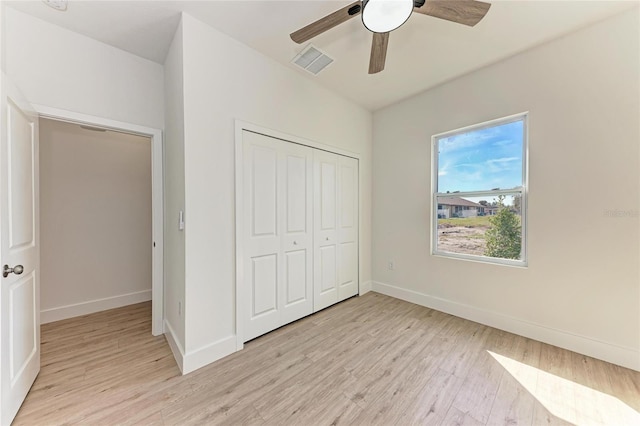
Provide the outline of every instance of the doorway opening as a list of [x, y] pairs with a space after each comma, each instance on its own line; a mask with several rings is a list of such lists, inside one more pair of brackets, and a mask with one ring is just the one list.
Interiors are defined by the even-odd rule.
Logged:
[[40, 116], [41, 248], [41, 324], [143, 302], [151, 300], [151, 331], [153, 335], [163, 334], [163, 207], [162, 136], [160, 130], [36, 106]]

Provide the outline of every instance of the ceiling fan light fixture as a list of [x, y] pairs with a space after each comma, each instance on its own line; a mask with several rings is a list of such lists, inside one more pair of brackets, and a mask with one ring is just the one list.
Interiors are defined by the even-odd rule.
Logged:
[[373, 32], [380, 33], [389, 32], [396, 29], [402, 25], [407, 21], [413, 10], [414, 4], [414, 0], [363, 0], [362, 5], [362, 21], [366, 28]]

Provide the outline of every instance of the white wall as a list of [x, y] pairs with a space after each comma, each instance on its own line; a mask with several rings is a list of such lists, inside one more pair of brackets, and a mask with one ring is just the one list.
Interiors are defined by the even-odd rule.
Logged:
[[[471, 74], [374, 113], [374, 144], [373, 289], [629, 367], [640, 369], [640, 216], [640, 193], [639, 18], [635, 9]], [[529, 268], [515, 268], [430, 256], [430, 135], [524, 111], [530, 111], [530, 181], [528, 245]], [[605, 210], [625, 211], [629, 216], [608, 218]], [[395, 271], [385, 269], [389, 259], [395, 260]]]
[[5, 35], [6, 29], [6, 6], [4, 2], [0, 2], [0, 70], [2, 73], [6, 72], [5, 67], [5, 60], [6, 50], [4, 46]]
[[151, 147], [149, 138], [113, 132], [96, 132], [83, 129], [77, 125], [40, 119], [40, 215], [41, 237], [41, 321], [45, 323], [151, 299], [151, 189]]
[[163, 69], [160, 65], [25, 14], [6, 6], [5, 15], [5, 68], [7, 74], [31, 103], [156, 128], [163, 128]]
[[178, 229], [178, 212], [184, 209], [185, 178], [184, 153], [184, 114], [182, 28], [181, 22], [177, 29], [164, 65], [165, 119], [165, 180], [164, 184], [165, 194], [165, 221], [164, 236], [165, 240], [164, 259], [165, 278], [164, 285], [164, 312], [167, 335], [177, 358], [181, 357], [180, 353], [184, 351], [184, 345], [185, 327], [184, 316], [178, 309], [178, 303], [183, 304], [185, 291], [185, 232]]
[[[234, 120], [238, 119], [361, 154], [361, 260], [360, 280], [362, 284], [370, 280], [371, 214], [371, 148], [372, 124], [370, 112], [320, 87], [296, 72], [280, 65], [190, 16], [183, 15], [184, 43], [184, 96], [186, 236], [185, 297], [186, 326], [185, 349], [188, 360], [185, 364], [185, 372], [210, 362], [235, 350], [234, 167]], [[171, 219], [177, 212], [167, 212]], [[167, 305], [167, 310], [176, 309]]]

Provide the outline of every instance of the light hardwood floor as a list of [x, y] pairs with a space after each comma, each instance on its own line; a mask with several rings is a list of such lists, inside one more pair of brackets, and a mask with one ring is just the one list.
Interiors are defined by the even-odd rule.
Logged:
[[86, 425], [143, 424], [174, 425], [197, 424], [291, 424], [295, 425], [374, 424], [516, 425], [570, 424], [605, 424], [618, 426], [640, 424], [640, 373], [379, 294], [372, 293], [349, 300], [245, 344], [245, 349], [188, 375], [180, 376], [165, 338], [150, 335], [151, 306], [148, 302], [42, 326], [42, 370], [15, 421], [15, 425], [81, 424]]

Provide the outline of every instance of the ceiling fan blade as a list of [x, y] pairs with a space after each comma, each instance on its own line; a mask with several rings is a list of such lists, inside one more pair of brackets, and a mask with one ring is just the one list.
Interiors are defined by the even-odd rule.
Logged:
[[413, 8], [415, 12], [470, 26], [475, 26], [486, 14], [490, 8], [491, 4], [485, 2], [472, 0], [427, 0], [424, 5], [418, 8]]
[[385, 33], [373, 33], [373, 38], [372, 43], [370, 60], [369, 69], [369, 74], [374, 74], [384, 70], [387, 50], [389, 37], [389, 32]]
[[355, 1], [355, 2], [336, 11], [300, 29], [290, 34], [290, 36], [293, 41], [299, 44], [303, 43], [320, 34], [338, 25], [347, 21], [361, 12], [361, 1]]

